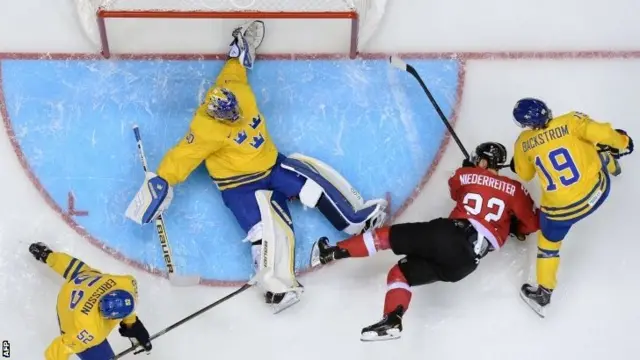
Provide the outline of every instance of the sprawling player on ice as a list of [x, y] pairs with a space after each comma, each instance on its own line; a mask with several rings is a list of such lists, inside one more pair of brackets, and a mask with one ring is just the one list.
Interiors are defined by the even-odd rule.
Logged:
[[523, 180], [530, 181], [537, 173], [542, 189], [540, 225], [541, 231], [538, 238], [537, 273], [538, 286], [524, 284], [521, 289], [521, 294], [526, 303], [541, 316], [545, 317], [545, 308], [550, 302], [552, 292], [556, 286], [556, 275], [559, 265], [559, 252], [562, 242], [572, 226], [595, 211], [606, 199], [610, 190], [610, 175], [617, 176], [621, 173], [619, 158], [633, 152], [633, 141], [624, 130], [612, 128], [610, 124], [597, 122], [581, 112], [571, 112], [554, 118], [551, 111], [543, 101], [533, 98], [524, 98], [517, 102], [513, 111], [514, 120], [524, 129], [515, 142], [514, 156], [511, 162], [511, 169]]
[[381, 250], [391, 249], [396, 255], [406, 255], [388, 272], [383, 320], [361, 330], [361, 340], [370, 341], [400, 338], [402, 328], [401, 318], [408, 308], [412, 294], [411, 287], [438, 282], [458, 282], [476, 270], [480, 260], [489, 252], [500, 249], [505, 243], [510, 233], [522, 237], [538, 230], [538, 217], [533, 201], [520, 183], [497, 172], [507, 162], [507, 153], [503, 144], [488, 142], [478, 145], [469, 161], [465, 160], [449, 180], [450, 195], [456, 204], [449, 217], [423, 222], [397, 224], [369, 231], [339, 242], [334, 246], [329, 246], [327, 238], [321, 238], [313, 247], [311, 265], [316, 266], [345, 258], [371, 256]]
[[279, 311], [298, 301], [302, 288], [295, 278], [293, 261], [294, 241], [293, 224], [287, 203], [288, 198], [298, 197], [305, 206], [318, 209], [336, 228], [349, 234], [359, 234], [367, 229], [381, 226], [385, 222], [387, 201], [381, 199], [364, 202], [358, 192], [336, 171], [319, 160], [298, 154], [287, 156], [279, 153], [267, 130], [265, 117], [260, 111], [247, 77], [247, 70], [253, 67], [256, 50], [264, 37], [264, 24], [260, 21], [254, 21], [234, 31], [228, 59], [212, 87], [208, 90], [203, 104], [197, 109], [187, 134], [174, 148], [167, 152], [148, 184], [158, 184], [165, 190], [154, 199], [146, 181], [137, 196], [150, 199], [142, 212], [126, 215], [138, 223], [150, 223], [168, 207], [172, 197], [172, 187], [184, 181], [195, 168], [203, 161], [214, 182], [221, 191], [223, 200], [247, 235], [246, 240], [250, 242], [255, 271], [266, 271], [267, 275], [261, 283], [266, 292], [265, 297]]
[[43, 243], [30, 244], [29, 251], [36, 259], [46, 264], [66, 280], [59, 293], [56, 307], [61, 335], [53, 340], [45, 352], [45, 360], [68, 360], [73, 353], [83, 360], [108, 360], [115, 356], [107, 338], [118, 323], [121, 336], [136, 339], [147, 353], [152, 349], [149, 333], [134, 311], [138, 298], [137, 283], [133, 276], [106, 274], [90, 267], [80, 260], [67, 254], [53, 251]]

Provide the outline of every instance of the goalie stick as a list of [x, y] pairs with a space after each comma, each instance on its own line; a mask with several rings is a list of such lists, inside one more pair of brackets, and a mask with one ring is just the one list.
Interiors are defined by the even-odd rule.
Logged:
[[455, 132], [450, 123], [438, 104], [430, 91], [414, 67], [408, 64], [400, 58], [396, 56], [391, 56], [389, 60], [391, 65], [399, 69], [407, 72], [413, 76], [417, 80], [441, 119], [447, 128], [449, 132], [456, 142], [458, 146], [466, 158], [469, 159], [469, 154]]
[[[260, 282], [264, 275], [265, 269], [259, 272], [240, 288], [220, 299], [212, 303], [190, 315], [169, 326], [150, 337], [150, 341], [155, 339], [182, 325], [192, 319], [221, 304], [230, 299], [238, 295]], [[134, 353], [134, 355], [144, 351], [143, 349], [138, 350], [134, 352], [135, 349], [139, 347], [140, 345], [132, 341], [132, 346], [113, 357], [109, 360], [117, 360], [132, 352]]]
[[[176, 286], [192, 286], [200, 283], [200, 277], [196, 276], [185, 276], [176, 274], [169, 244], [163, 215], [161, 214], [155, 219], [155, 226], [161, 245], [165, 264], [168, 270], [168, 278], [171, 283]], [[133, 129], [142, 166], [145, 173], [148, 171], [147, 162], [142, 143], [139, 127], [134, 125]]]

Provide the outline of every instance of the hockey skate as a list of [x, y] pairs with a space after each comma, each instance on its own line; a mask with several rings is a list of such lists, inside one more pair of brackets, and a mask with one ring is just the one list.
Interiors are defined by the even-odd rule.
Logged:
[[347, 251], [336, 246], [330, 246], [326, 237], [322, 237], [312, 246], [310, 265], [313, 268], [330, 263], [336, 260], [348, 257], [349, 255]]
[[290, 291], [275, 294], [269, 291], [265, 292], [265, 302], [271, 305], [274, 314], [277, 314], [294, 305], [300, 301], [300, 297], [303, 291], [304, 291], [304, 287], [297, 281], [295, 282], [299, 285]]
[[376, 341], [397, 339], [401, 337], [402, 327], [402, 320], [403, 310], [402, 306], [398, 306], [394, 311], [384, 316], [382, 320], [377, 323], [362, 329], [361, 334], [361, 341]]
[[524, 302], [542, 318], [544, 318], [546, 314], [545, 310], [546, 310], [550, 301], [552, 290], [547, 289], [541, 286], [536, 286], [529, 284], [524, 284], [521, 288], [520, 295]]
[[41, 242], [37, 242], [39, 243], [34, 243], [29, 246], [29, 252], [33, 255], [35, 259], [43, 263], [46, 263], [46, 260], [49, 255], [53, 252], [47, 245]]

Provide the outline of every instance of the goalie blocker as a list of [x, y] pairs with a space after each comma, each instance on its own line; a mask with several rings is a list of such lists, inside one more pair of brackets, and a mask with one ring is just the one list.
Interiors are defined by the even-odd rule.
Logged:
[[168, 184], [166, 180], [156, 175], [155, 173], [146, 171], [145, 174], [145, 179], [141, 187], [129, 205], [125, 213], [126, 217], [139, 224], [144, 224], [152, 222], [162, 214], [162, 212], [168, 208], [173, 198], [173, 188]]

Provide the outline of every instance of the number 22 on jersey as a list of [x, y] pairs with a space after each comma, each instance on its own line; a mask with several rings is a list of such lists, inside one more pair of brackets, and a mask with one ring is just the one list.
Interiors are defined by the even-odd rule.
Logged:
[[545, 166], [544, 162], [540, 156], [535, 157], [535, 165], [544, 176], [546, 183], [546, 191], [554, 191], [558, 189], [558, 183], [564, 187], [571, 186], [580, 180], [580, 173], [568, 149], [563, 147], [559, 147], [548, 152], [547, 157], [548, 161], [551, 165], [551, 169]]
[[487, 212], [483, 219], [488, 222], [494, 221], [498, 221], [501, 219], [505, 209], [505, 204], [502, 199], [494, 197], [489, 198], [485, 205], [482, 195], [475, 193], [467, 193], [464, 198], [463, 201], [464, 206], [469, 214], [476, 215], [482, 214], [486, 204]]

